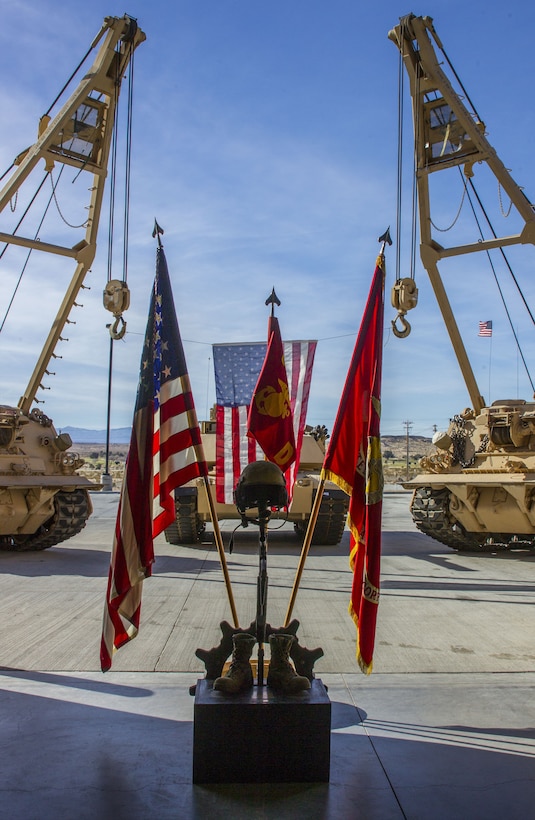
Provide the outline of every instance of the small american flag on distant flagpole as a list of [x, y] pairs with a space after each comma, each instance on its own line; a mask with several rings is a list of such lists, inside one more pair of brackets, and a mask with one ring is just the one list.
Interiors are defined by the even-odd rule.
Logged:
[[492, 337], [492, 321], [486, 320], [488, 321], [479, 321], [479, 331], [478, 335], [484, 337]]
[[192, 479], [207, 475], [207, 466], [202, 455], [202, 446], [172, 294], [164, 251], [161, 245], [157, 251], [157, 265], [141, 362], [139, 382], [130, 444], [119, 504], [108, 581], [100, 655], [102, 672], [111, 668], [113, 652], [136, 636], [139, 627], [142, 581], [151, 575], [154, 558], [153, 539], [175, 520], [173, 490]]
[[[216, 498], [219, 503], [233, 504], [233, 491], [244, 467], [252, 461], [264, 459], [264, 454], [257, 442], [247, 436], [247, 421], [250, 401], [263, 365], [267, 348], [267, 343], [249, 343], [245, 344], [218, 344], [213, 346], [216, 392]], [[294, 424], [294, 433], [296, 445], [296, 459], [287, 473], [287, 483], [290, 496], [297, 474], [306, 418], [314, 358], [317, 341], [284, 341], [284, 356]]]

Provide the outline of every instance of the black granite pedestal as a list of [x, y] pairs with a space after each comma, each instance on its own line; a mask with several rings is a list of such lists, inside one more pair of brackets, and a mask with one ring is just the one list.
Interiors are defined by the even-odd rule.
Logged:
[[193, 783], [229, 783], [328, 782], [330, 771], [330, 740], [331, 704], [323, 683], [318, 679], [312, 680], [310, 690], [294, 695], [277, 694], [267, 686], [253, 688], [237, 695], [231, 696], [212, 689], [212, 681], [202, 679], [197, 682], [194, 710]]

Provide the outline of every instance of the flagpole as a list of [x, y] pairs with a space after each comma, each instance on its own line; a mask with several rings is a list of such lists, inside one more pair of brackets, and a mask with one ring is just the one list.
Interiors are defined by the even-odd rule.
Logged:
[[[235, 628], [239, 628], [239, 623], [227, 565], [222, 537], [210, 488], [209, 478], [205, 475], [203, 478], [203, 483], [205, 490], [214, 532], [214, 537], [224, 577], [230, 607]], [[162, 248], [160, 236], [164, 232], [155, 219], [153, 237], [157, 239], [158, 247]], [[199, 461], [206, 462], [202, 438], [200, 444], [195, 445]], [[198, 427], [198, 423], [195, 410], [194, 408], [187, 411], [191, 416], [191, 427]], [[185, 376], [182, 381], [187, 380], [187, 389], [190, 393], [189, 377]]]
[[490, 407], [491, 401], [491, 375], [492, 353], [492, 335], [490, 339], [489, 356], [489, 367], [488, 390], [488, 403]]
[[[318, 487], [303, 543], [301, 554], [285, 618], [284, 624], [285, 628], [290, 622], [305, 563], [310, 547], [322, 500], [325, 483], [325, 478], [321, 478]], [[377, 240], [382, 243], [379, 254], [379, 259], [384, 261], [384, 253], [386, 244], [392, 245], [392, 241], [388, 227], [382, 236]]]
[[313, 506], [304, 539], [299, 562], [294, 581], [284, 623], [285, 628], [290, 622], [292, 613], [305, 564], [309, 551], [322, 500], [325, 483], [325, 479], [321, 477], [316, 493]]
[[[226, 588], [233, 620], [235, 628], [239, 628], [239, 623], [228, 570], [221, 533], [211, 491], [211, 487], [208, 476], [203, 476], [204, 485], [214, 531], [214, 536], [225, 581]], [[203, 449], [201, 443], [201, 451]]]

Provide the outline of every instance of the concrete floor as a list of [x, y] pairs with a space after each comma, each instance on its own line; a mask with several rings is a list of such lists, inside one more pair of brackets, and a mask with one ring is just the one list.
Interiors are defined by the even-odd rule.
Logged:
[[[308, 559], [294, 614], [301, 622], [300, 643], [311, 648], [321, 645], [326, 655], [316, 664], [316, 673], [328, 687], [332, 706], [331, 775], [329, 784], [192, 785], [193, 705], [188, 688], [204, 673], [194, 649], [218, 643], [220, 619], [230, 618], [217, 557], [209, 538], [200, 548], [173, 547], [158, 539], [155, 575], [145, 583], [141, 630], [137, 639], [116, 654], [111, 673], [99, 673], [98, 646], [117, 495], [95, 496], [95, 513], [81, 535], [43, 554], [0, 554], [0, 616], [4, 625], [0, 638], [0, 795], [0, 817], [12, 820], [54, 820], [58, 818], [107, 818], [135, 820], [174, 818], [299, 818], [349, 820], [353, 818], [529, 818], [535, 816], [535, 616], [534, 611], [535, 557], [530, 554], [458, 555], [416, 532], [407, 513], [407, 496], [386, 495], [384, 509], [383, 576], [374, 672], [367, 678], [356, 669], [353, 626], [346, 612], [350, 577], [347, 565], [347, 535], [336, 549], [314, 549]], [[283, 621], [299, 553], [288, 531], [270, 535], [268, 619], [275, 626]], [[257, 554], [254, 531], [238, 532], [233, 553], [228, 559], [240, 621], [247, 625], [254, 615]]]

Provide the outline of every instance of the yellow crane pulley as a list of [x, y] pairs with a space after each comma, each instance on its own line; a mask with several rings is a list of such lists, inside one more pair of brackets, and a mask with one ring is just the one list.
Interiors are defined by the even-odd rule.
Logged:
[[[396, 280], [391, 292], [391, 304], [398, 312], [396, 318], [391, 322], [393, 334], [400, 338], [405, 338], [411, 333], [411, 326], [405, 318], [406, 313], [417, 305], [418, 295], [418, 289], [414, 280], [409, 277]], [[398, 320], [402, 326], [402, 329], [398, 329], [397, 324]]]
[[122, 313], [127, 310], [130, 304], [130, 292], [126, 282], [114, 279], [109, 280], [103, 292], [103, 306], [114, 315], [115, 321], [109, 327], [110, 337], [115, 340], [122, 339], [126, 331], [126, 323], [123, 318]]

